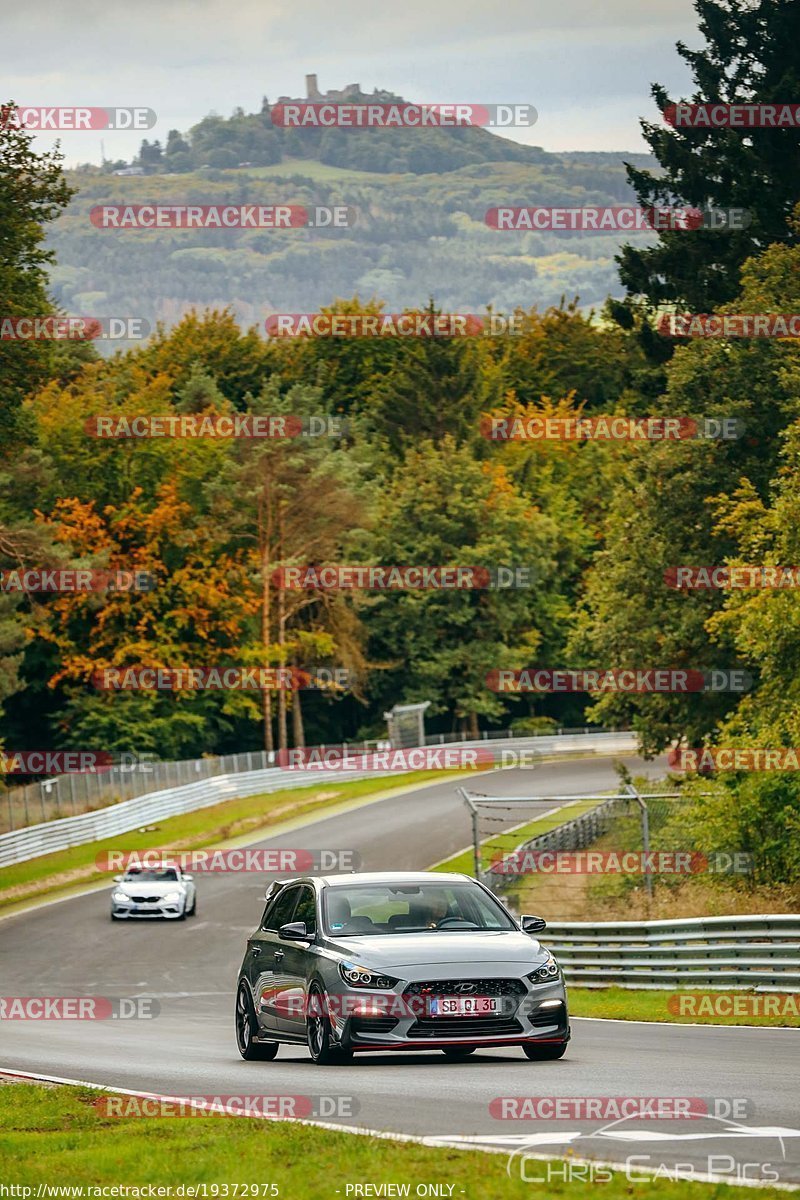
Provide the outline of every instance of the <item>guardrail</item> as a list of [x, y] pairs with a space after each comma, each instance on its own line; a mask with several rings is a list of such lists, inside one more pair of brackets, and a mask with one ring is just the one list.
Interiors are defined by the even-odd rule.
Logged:
[[741, 989], [786, 992], [800, 991], [800, 913], [786, 915], [709, 917], [648, 921], [594, 922], [548, 922], [542, 941], [558, 959], [568, 985], [590, 988], [615, 986], [628, 989], [663, 989], [668, 988]]
[[[286, 770], [273, 768], [216, 776], [193, 783], [157, 791], [90, 812], [33, 825], [0, 835], [0, 868], [70, 847], [115, 836], [169, 817], [215, 805], [224, 801], [286, 789], [312, 786], [325, 777], [326, 772], [320, 769]], [[625, 753], [636, 749], [636, 737], [629, 733], [596, 733], [558, 736], [462, 742], [461, 748], [484, 748], [496, 745], [499, 750], [533, 751], [543, 756], [565, 753], [577, 750], [610, 753]], [[352, 779], [392, 776], [406, 772], [370, 770], [337, 771], [337, 778]]]
[[[200, 781], [211, 777], [275, 767], [276, 753], [263, 751], [239, 751], [232, 754], [174, 761], [152, 760], [132, 754], [121, 754], [121, 762], [97, 772], [46, 777], [25, 785], [0, 789], [0, 833], [80, 814], [158, 791]], [[426, 737], [425, 746], [443, 746], [455, 743], [474, 745], [479, 741], [520, 740], [522, 736], [508, 730], [483, 730], [477, 739], [470, 739], [466, 732], [433, 734]], [[372, 739], [326, 745], [318, 749], [339, 751], [346, 756], [389, 748], [390, 742]], [[592, 736], [604, 731], [595, 726], [524, 735], [539, 740], [563, 734]]]

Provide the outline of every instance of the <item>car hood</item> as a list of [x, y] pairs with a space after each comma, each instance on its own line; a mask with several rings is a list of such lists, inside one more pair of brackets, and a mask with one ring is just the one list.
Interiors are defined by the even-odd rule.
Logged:
[[454, 933], [431, 931], [417, 934], [397, 934], [331, 939], [334, 945], [344, 953], [352, 955], [361, 965], [378, 967], [384, 970], [409, 966], [466, 963], [478, 968], [487, 963], [510, 962], [530, 963], [533, 967], [546, 956], [538, 941], [525, 933], [514, 931], [500, 932], [476, 931]]
[[126, 881], [115, 885], [113, 890], [122, 892], [128, 896], [139, 895], [163, 896], [170, 892], [183, 891], [185, 886], [182, 882], [177, 881], [167, 882], [140, 882]]

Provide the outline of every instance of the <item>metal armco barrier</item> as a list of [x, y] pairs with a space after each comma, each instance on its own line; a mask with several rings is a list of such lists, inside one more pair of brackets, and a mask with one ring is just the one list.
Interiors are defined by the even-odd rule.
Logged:
[[[153, 792], [94, 811], [26, 827], [0, 836], [0, 868], [46, 854], [124, 833], [172, 816], [212, 806], [221, 802], [285, 789], [314, 786], [325, 779], [354, 780], [373, 777], [397, 776], [405, 772], [372, 770], [329, 772], [320, 769], [287, 770], [269, 768], [213, 777], [194, 783]], [[535, 756], [549, 756], [574, 752], [629, 753], [636, 750], [636, 737], [629, 733], [581, 733], [511, 739], [484, 740], [461, 742], [458, 749], [496, 747], [498, 765], [505, 765], [501, 755], [510, 750]]]
[[800, 992], [800, 914], [688, 918], [673, 920], [605, 922], [549, 922], [541, 940], [558, 959], [568, 985], [590, 988], [615, 986], [630, 989], [745, 989], [781, 992]]

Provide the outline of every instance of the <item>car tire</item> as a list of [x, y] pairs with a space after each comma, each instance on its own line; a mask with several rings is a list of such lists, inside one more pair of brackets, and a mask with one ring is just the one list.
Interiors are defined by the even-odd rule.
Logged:
[[187, 911], [189, 912], [185, 915], [194, 917], [196, 914], [196, 909], [197, 905], [196, 896], [195, 897], [191, 909]]
[[326, 1010], [327, 1006], [324, 992], [318, 984], [312, 984], [308, 994], [308, 1013], [306, 1019], [306, 1028], [308, 1049], [313, 1062], [318, 1065], [344, 1064], [352, 1059], [353, 1053], [352, 1049], [332, 1045], [331, 1026]]
[[278, 1043], [256, 1043], [254, 1040], [257, 1028], [256, 1016], [247, 984], [242, 980], [238, 988], [235, 1012], [235, 1027], [237, 1047], [242, 1058], [248, 1061], [272, 1061], [276, 1056], [279, 1048]]
[[179, 921], [183, 921], [186, 919], [187, 913], [186, 909], [185, 904], [181, 911], [178, 915], [177, 920]]
[[476, 1051], [477, 1046], [454, 1046], [441, 1048], [446, 1058], [453, 1061], [464, 1059]]
[[561, 1059], [565, 1054], [567, 1047], [567, 1043], [565, 1042], [559, 1045], [540, 1045], [528, 1043], [523, 1045], [523, 1050], [527, 1058], [534, 1061], [544, 1061]]

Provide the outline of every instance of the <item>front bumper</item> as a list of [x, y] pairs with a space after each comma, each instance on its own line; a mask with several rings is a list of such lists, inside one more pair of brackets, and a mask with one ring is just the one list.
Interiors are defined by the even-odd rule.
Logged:
[[154, 918], [177, 919], [184, 913], [186, 900], [181, 900], [168, 903], [162, 900], [129, 904], [121, 904], [112, 900], [111, 911], [112, 916], [116, 919], [150, 919]]
[[[431, 1047], [467, 1045], [484, 1046], [521, 1045], [525, 1043], [564, 1044], [570, 1037], [566, 992], [561, 978], [544, 984], [533, 985], [523, 977], [506, 974], [487, 981], [484, 975], [481, 983], [513, 985], [500, 993], [501, 1009], [500, 1013], [483, 1016], [432, 1016], [427, 1013], [424, 998], [417, 993], [413, 995], [414, 1013], [407, 1013], [406, 1008], [410, 988], [421, 981], [405, 980], [393, 991], [380, 993], [358, 989], [359, 995], [366, 998], [362, 1011], [353, 1011], [353, 991], [348, 993], [349, 1004], [343, 1005], [342, 1014], [333, 1009], [330, 1016], [336, 1040], [352, 1049], [425, 1049]], [[451, 967], [446, 980], [438, 980], [442, 995], [452, 994], [448, 984], [453, 979]], [[469, 976], [459, 976], [458, 982], [470, 982]], [[375, 1000], [374, 1010], [370, 1011], [370, 1000]], [[430, 971], [424, 981], [431, 983]]]

